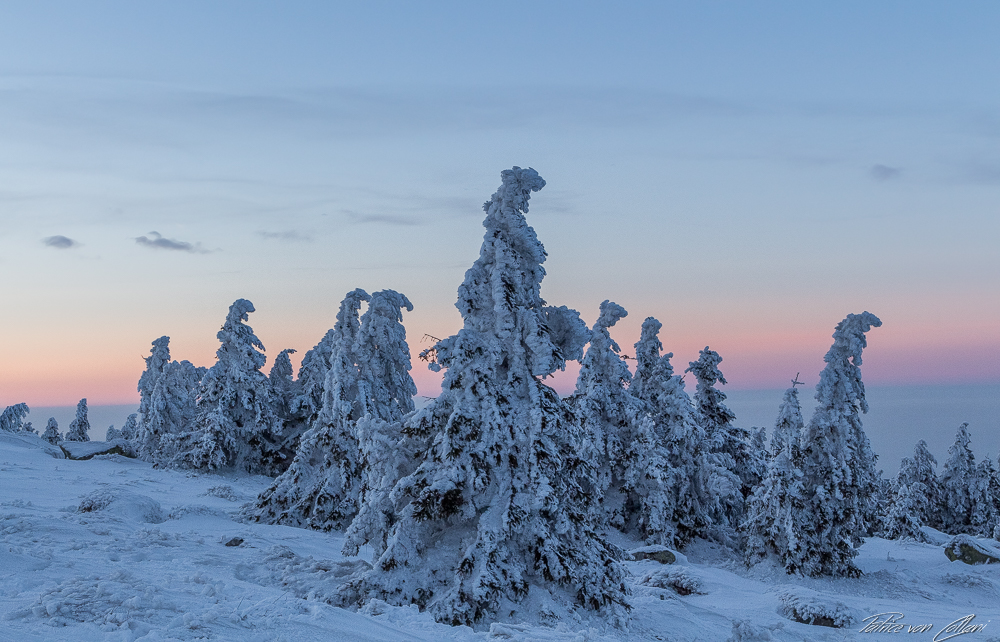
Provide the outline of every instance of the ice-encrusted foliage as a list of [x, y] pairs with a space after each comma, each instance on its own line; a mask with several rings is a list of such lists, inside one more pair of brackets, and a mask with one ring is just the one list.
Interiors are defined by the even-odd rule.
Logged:
[[266, 378], [261, 369], [266, 361], [263, 345], [246, 323], [249, 313], [256, 311], [253, 304], [246, 299], [238, 299], [230, 307], [226, 320], [216, 337], [221, 341], [216, 363], [204, 374], [196, 410], [196, 419], [192, 428], [171, 440], [177, 451], [173, 459], [176, 465], [200, 469], [216, 469], [232, 467], [254, 473], [269, 474], [277, 468], [277, 449], [272, 442], [277, 426]]
[[915, 445], [913, 458], [907, 457], [902, 459], [895, 486], [897, 488], [904, 485], [911, 486], [915, 483], [919, 483], [923, 485], [927, 501], [923, 503], [919, 517], [921, 523], [937, 528], [941, 527], [941, 485], [936, 472], [937, 461], [930, 452], [925, 441], [921, 440]]
[[322, 407], [324, 390], [326, 378], [331, 366], [331, 360], [336, 334], [335, 330], [331, 328], [317, 344], [305, 354], [302, 360], [297, 377], [299, 392], [298, 396], [293, 398], [290, 408], [290, 412], [302, 418], [303, 431], [308, 429], [316, 419]]
[[110, 425], [106, 431], [105, 440], [106, 442], [119, 441], [122, 439], [120, 430], [114, 427], [114, 425]]
[[29, 412], [29, 407], [24, 403], [19, 403], [6, 407], [0, 415], [0, 430], [11, 432], [21, 432], [23, 424], [23, 419]]
[[833, 335], [834, 342], [824, 358], [827, 365], [821, 373], [815, 397], [818, 404], [803, 436], [802, 447], [806, 513], [809, 517], [802, 535], [803, 551], [803, 573], [810, 575], [855, 575], [860, 573], [852, 561], [870, 526], [869, 517], [873, 512], [872, 500], [877, 490], [877, 477], [874, 467], [874, 457], [863, 429], [860, 414], [868, 409], [861, 377], [862, 351], [867, 345], [865, 334], [873, 327], [881, 327], [881, 322], [873, 313], [851, 314], [838, 324]]
[[135, 440], [138, 433], [138, 413], [132, 413], [127, 417], [126, 421], [121, 430], [122, 438], [131, 443]]
[[985, 537], [992, 536], [994, 529], [1000, 522], [1000, 479], [998, 479], [998, 472], [991, 458], [986, 457], [977, 465], [975, 478], [971, 486], [972, 514], [971, 529], [975, 534]]
[[312, 427], [304, 433], [292, 463], [258, 499], [246, 513], [249, 518], [257, 521], [309, 527], [321, 530], [341, 529], [346, 527], [357, 512], [360, 487], [360, 453], [354, 424], [363, 416], [358, 387], [359, 371], [355, 345], [360, 329], [359, 311], [362, 304], [371, 298], [363, 289], [355, 289], [342, 300], [333, 332], [329, 368], [325, 380], [322, 407]]
[[923, 525], [922, 515], [926, 511], [927, 497], [927, 490], [921, 482], [913, 482], [908, 485], [904, 484], [899, 486], [894, 495], [890, 499], [888, 511], [883, 520], [881, 531], [882, 536], [888, 539], [909, 539], [920, 542], [928, 542], [927, 538], [921, 529]]
[[976, 475], [975, 457], [970, 447], [970, 437], [967, 429], [969, 423], [962, 423], [957, 430], [955, 441], [948, 451], [950, 456], [943, 466], [941, 477], [941, 502], [940, 506], [942, 530], [951, 534], [966, 533], [971, 531], [973, 506], [972, 488]]
[[754, 564], [773, 555], [788, 574], [801, 571], [802, 546], [799, 538], [805, 520], [809, 518], [803, 511], [803, 474], [801, 468], [800, 440], [804, 424], [797, 389], [793, 386], [786, 391], [780, 407], [771, 442], [771, 454], [766, 476], [748, 501], [746, 521], [741, 525], [746, 537], [745, 556], [748, 565]]
[[150, 356], [145, 358], [146, 368], [140, 377], [137, 388], [140, 395], [140, 402], [139, 411], [140, 419], [148, 413], [152, 395], [156, 382], [162, 374], [165, 366], [170, 362], [169, 341], [169, 336], [163, 336], [153, 341]]
[[417, 449], [426, 445], [422, 439], [413, 440], [401, 433], [401, 420], [414, 410], [413, 398], [417, 389], [410, 375], [411, 360], [402, 319], [402, 310], [412, 311], [412, 305], [406, 297], [392, 290], [373, 293], [368, 309], [363, 316], [355, 348], [359, 361], [359, 401], [365, 414], [357, 423], [356, 432], [360, 453], [361, 479], [358, 516], [352, 521], [346, 535], [344, 549], [347, 554], [355, 555], [362, 544], [371, 544], [377, 557], [384, 551], [393, 511], [391, 492], [398, 480], [413, 472]]
[[205, 368], [197, 367], [186, 361], [171, 361], [164, 364], [160, 375], [156, 380], [148, 401], [142, 423], [138, 427], [138, 435], [134, 442], [137, 455], [144, 460], [162, 465], [171, 465], [181, 446], [179, 442], [182, 436], [194, 428], [197, 415], [197, 402], [202, 378], [206, 372]]
[[86, 442], [90, 441], [89, 432], [90, 426], [88, 418], [88, 412], [87, 399], [83, 398], [78, 403], [74, 420], [71, 422], [69, 428], [64, 437], [66, 441]]
[[[630, 392], [644, 402], [656, 436], [656, 442], [663, 446], [667, 462], [662, 483], [667, 485], [669, 500], [652, 504], [658, 510], [670, 510], [669, 520], [663, 520], [664, 530], [655, 534], [647, 532], [647, 540], [682, 548], [693, 538], [719, 536], [726, 525], [725, 508], [735, 502], [739, 493], [740, 479], [719, 462], [719, 457], [709, 451], [704, 428], [696, 418], [694, 408], [680, 375], [675, 375], [670, 360], [674, 353], [659, 354], [663, 346], [657, 336], [662, 324], [650, 316], [642, 324], [640, 340], [635, 345], [637, 368]], [[650, 521], [660, 521], [650, 512]]]
[[23, 423], [21, 427], [21, 432], [31, 434], [37, 434], [37, 431], [33, 428], [32, 422], [28, 421]]
[[459, 333], [436, 344], [434, 368], [446, 368], [441, 395], [406, 421], [404, 431], [415, 439], [427, 439], [414, 472], [399, 481], [392, 493], [395, 509], [385, 548], [370, 571], [344, 587], [340, 595], [347, 604], [379, 599], [396, 604], [416, 604], [444, 623], [469, 624], [516, 610], [533, 585], [592, 609], [616, 610], [627, 597], [619, 551], [596, 533], [582, 484], [593, 485], [593, 474], [579, 457], [580, 435], [569, 406], [538, 379], [564, 367], [563, 354], [550, 335], [540, 292], [545, 251], [525, 219], [530, 193], [545, 186], [535, 170], [515, 168], [502, 172], [502, 186], [484, 207], [486, 232], [479, 258], [467, 272], [456, 302], [465, 322]]
[[41, 435], [42, 439], [54, 445], [59, 443], [63, 438], [58, 429], [58, 422], [54, 417], [50, 417], [47, 422], [46, 428]]
[[748, 429], [734, 426], [735, 415], [724, 403], [726, 396], [716, 385], [728, 383], [718, 367], [722, 360], [721, 355], [707, 347], [700, 352], [698, 360], [690, 363], [686, 372], [690, 372], [696, 377], [697, 385], [694, 400], [697, 419], [704, 429], [709, 451], [719, 464], [735, 474], [740, 480], [740, 495], [728, 502], [722, 515], [717, 516], [720, 520], [724, 518], [732, 528], [736, 528], [743, 517], [745, 499], [760, 482], [764, 473], [764, 452], [753, 452], [751, 444], [752, 435]]
[[301, 394], [301, 383], [294, 379], [292, 366], [289, 355], [296, 353], [295, 349], [284, 349], [275, 358], [267, 379], [278, 427], [275, 436], [281, 459], [290, 463], [296, 451], [298, 439], [304, 431], [303, 418], [299, 413], [291, 411]]
[[602, 513], [601, 518], [607, 520], [617, 528], [624, 528], [626, 519], [626, 480], [634, 459], [635, 426], [639, 413], [638, 404], [626, 391], [631, 375], [616, 343], [610, 336], [609, 329], [627, 315], [627, 310], [607, 299], [600, 305], [600, 314], [591, 331], [589, 346], [582, 361], [572, 402], [585, 438], [583, 456], [591, 463], [596, 474], [596, 485], [589, 493], [595, 508]]

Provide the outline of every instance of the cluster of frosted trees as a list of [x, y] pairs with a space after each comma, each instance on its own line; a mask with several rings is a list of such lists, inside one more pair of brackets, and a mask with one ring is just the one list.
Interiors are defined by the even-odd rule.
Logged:
[[925, 525], [952, 534], [964, 533], [1000, 539], [1000, 472], [988, 456], [976, 464], [966, 424], [962, 424], [957, 431], [954, 444], [948, 450], [949, 456], [940, 473], [936, 472], [937, 462], [922, 439], [916, 444], [913, 456], [902, 459], [897, 479], [883, 482], [884, 511], [881, 517], [882, 535], [889, 538], [910, 538], [919, 541], [927, 541], [921, 527]]
[[[39, 436], [46, 441], [54, 445], [64, 440], [82, 442], [90, 441], [89, 433], [90, 425], [88, 418], [88, 408], [86, 398], [80, 400], [77, 406], [76, 415], [64, 437], [58, 430], [58, 422], [53, 418], [49, 418], [45, 429]], [[0, 430], [38, 434], [30, 422], [23, 422], [24, 417], [29, 413], [29, 407], [22, 402], [5, 408], [0, 417]], [[116, 437], [115, 433], [109, 433], [112, 437]]]
[[[540, 294], [546, 252], [525, 219], [530, 195], [546, 184], [533, 169], [502, 171], [502, 186], [484, 206], [486, 232], [480, 254], [457, 291], [463, 329], [420, 354], [433, 370], [445, 372], [440, 396], [416, 411], [402, 311], [413, 309], [406, 297], [391, 290], [350, 292], [341, 304], [334, 328], [306, 355], [295, 378], [286, 349], [265, 376], [263, 346], [246, 322], [254, 306], [242, 298], [234, 303], [220, 332], [216, 364], [208, 370], [170, 359], [167, 336], [156, 340], [139, 383], [141, 406], [122, 431], [138, 455], [159, 465], [205, 469], [235, 468], [276, 476], [271, 486], [243, 511], [248, 520], [346, 532], [345, 554], [355, 554], [366, 544], [375, 551], [372, 568], [351, 578], [338, 592], [342, 604], [359, 604], [375, 598], [395, 604], [415, 604], [445, 623], [471, 623], [498, 615], [536, 591], [616, 618], [629, 611], [623, 552], [606, 539], [610, 528], [651, 544], [682, 548], [694, 538], [709, 538], [746, 551], [749, 562], [776, 557], [790, 573], [853, 575], [855, 547], [877, 528], [880, 482], [859, 415], [867, 410], [859, 369], [866, 331], [881, 324], [871, 313], [850, 315], [838, 325], [817, 390], [818, 408], [806, 426], [794, 387], [786, 393], [769, 451], [763, 430], [739, 429], [726, 405], [719, 354], [706, 347], [686, 369], [696, 383], [692, 398], [658, 338], [661, 323], [650, 316], [643, 322], [632, 373], [609, 331], [628, 311], [609, 300], [601, 304], [596, 322], [589, 328], [574, 309], [546, 305]], [[574, 395], [563, 399], [543, 381], [569, 360], [582, 363]]]

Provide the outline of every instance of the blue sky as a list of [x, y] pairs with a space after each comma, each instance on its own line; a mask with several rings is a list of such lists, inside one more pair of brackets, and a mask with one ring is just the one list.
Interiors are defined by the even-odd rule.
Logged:
[[[615, 332], [622, 346], [632, 346], [645, 315], [664, 321], [663, 342], [683, 365], [708, 343], [725, 357], [722, 368], [735, 388], [779, 388], [797, 372], [814, 384], [835, 324], [849, 312], [873, 311], [885, 324], [872, 332], [864, 373], [870, 382], [909, 383], [1000, 380], [1000, 251], [1000, 6], [986, 2], [782, 3], [503, 3], [31, 2], [0, 5], [0, 265], [6, 314], [0, 324], [0, 387], [11, 396], [48, 404], [130, 401], [151, 340], [168, 333], [176, 356], [206, 366], [214, 358], [216, 332], [233, 300], [248, 297], [258, 308], [250, 321], [272, 356], [287, 346], [306, 352], [333, 323], [340, 297], [354, 287], [399, 289], [415, 303], [406, 321], [414, 354], [424, 333], [445, 337], [459, 327], [454, 294], [482, 239], [480, 204], [497, 188], [501, 168], [532, 165], [549, 183], [533, 200], [529, 219], [550, 254], [542, 293], [550, 303], [575, 307], [592, 323], [601, 300], [612, 298], [631, 312]], [[416, 366], [422, 394], [433, 393], [434, 380]]]

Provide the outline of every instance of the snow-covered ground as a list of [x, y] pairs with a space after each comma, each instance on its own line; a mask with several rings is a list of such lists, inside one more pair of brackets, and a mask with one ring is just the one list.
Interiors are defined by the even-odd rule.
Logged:
[[[946, 560], [943, 550], [944, 536], [934, 545], [872, 539], [863, 548], [857, 563], [866, 575], [857, 579], [808, 579], [789, 577], [764, 565], [748, 571], [724, 549], [701, 541], [670, 565], [649, 561], [631, 563], [634, 608], [628, 630], [609, 628], [597, 620], [485, 625], [482, 630], [440, 625], [415, 609], [373, 604], [357, 613], [330, 606], [323, 599], [367, 560], [341, 556], [342, 536], [280, 526], [241, 523], [235, 518], [240, 506], [268, 486], [268, 478], [189, 473], [151, 468], [149, 464], [115, 455], [80, 461], [55, 458], [36, 438], [0, 432], [0, 640], [228, 640], [251, 641], [560, 640], [874, 640], [900, 637], [888, 632], [863, 632], [866, 617], [889, 612], [901, 613], [900, 624], [933, 625], [932, 629], [902, 636], [914, 640], [1000, 640], [1000, 565], [972, 566]], [[816, 605], [852, 623], [840, 629], [796, 623], [781, 613], [789, 608]], [[983, 629], [950, 638], [944, 627], [970, 614], [976, 618], [963, 626]], [[640, 543], [618, 540], [617, 544], [631, 548]]]

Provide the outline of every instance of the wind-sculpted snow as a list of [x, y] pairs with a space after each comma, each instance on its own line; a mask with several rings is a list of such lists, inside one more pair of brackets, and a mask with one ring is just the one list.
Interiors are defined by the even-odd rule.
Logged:
[[[637, 584], [644, 576], [667, 567], [653, 561], [627, 562], [634, 606], [627, 630], [610, 629], [603, 619], [565, 610], [543, 591], [530, 591], [532, 617], [513, 622], [486, 622], [480, 631], [436, 623], [430, 613], [373, 599], [355, 613], [333, 606], [338, 589], [369, 567], [371, 551], [362, 547], [360, 558], [341, 556], [342, 534], [234, 521], [238, 505], [231, 497], [254, 498], [270, 481], [264, 477], [191, 474], [127, 459], [75, 461], [54, 458], [41, 449], [46, 443], [36, 438], [0, 440], [0, 639], [21, 642], [163, 642], [169, 640], [395, 642], [417, 641], [438, 642], [619, 642], [638, 640], [704, 640], [753, 639], [793, 642], [804, 640], [879, 639], [859, 633], [861, 622], [839, 631], [798, 623], [779, 614], [782, 593], [808, 588], [824, 605], [842, 604], [858, 617], [898, 611], [912, 624], [933, 623], [938, 628], [973, 613], [976, 623], [991, 622], [982, 633], [958, 638], [964, 642], [986, 642], [997, 633], [990, 628], [999, 620], [1000, 565], [971, 566], [945, 559], [943, 546], [950, 538], [931, 530], [939, 545], [869, 539], [854, 562], [866, 573], [860, 579], [793, 577], [766, 561], [749, 572], [717, 546], [696, 539], [677, 559], [675, 572], [697, 580], [697, 590], [683, 596], [663, 577], [666, 589]], [[134, 517], [133, 507], [158, 504], [168, 519], [155, 524]], [[642, 542], [616, 539], [623, 548], [636, 548]], [[240, 546], [225, 546], [236, 537], [244, 540]], [[95, 509], [80, 513], [84, 503]]]

